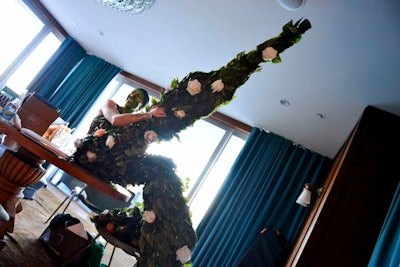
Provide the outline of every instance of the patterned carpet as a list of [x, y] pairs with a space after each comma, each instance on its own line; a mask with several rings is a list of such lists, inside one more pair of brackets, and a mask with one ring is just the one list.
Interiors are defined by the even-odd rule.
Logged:
[[[23, 200], [22, 204], [23, 210], [16, 215], [14, 231], [10, 236], [6, 238], [7, 243], [5, 248], [0, 251], [0, 267], [44, 267], [61, 266], [43, 246], [38, 239], [48, 225], [44, 223], [66, 196], [50, 185], [48, 187], [38, 190], [34, 200]], [[68, 208], [67, 213], [81, 221], [84, 226], [85, 230], [93, 236], [97, 234], [96, 229], [89, 219], [89, 214], [75, 203]], [[111, 265], [116, 267], [123, 266], [133, 266], [135, 262], [134, 258], [123, 251], [117, 248], [114, 254]], [[108, 265], [113, 246], [107, 245], [102, 260], [103, 266]], [[100, 237], [98, 240], [101, 244], [106, 244]]]

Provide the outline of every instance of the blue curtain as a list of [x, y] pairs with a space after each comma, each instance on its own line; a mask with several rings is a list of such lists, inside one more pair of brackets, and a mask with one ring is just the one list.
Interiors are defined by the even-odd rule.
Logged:
[[71, 37], [67, 37], [63, 42], [59, 48], [35, 77], [28, 87], [28, 91], [37, 93], [47, 99], [54, 105], [61, 109], [61, 117], [70, 123], [70, 127], [76, 127], [79, 122], [96, 99], [113, 77], [121, 71], [121, 69], [95, 56], [89, 54], [75, 41]]
[[400, 267], [400, 201], [400, 183], [399, 183], [395, 194], [388, 212], [385, 220], [380, 234], [373, 253], [368, 266], [371, 267]]
[[92, 104], [115, 75], [119, 73], [121, 69], [93, 55], [87, 55], [68, 76], [58, 88], [52, 92], [48, 99], [54, 105], [61, 109], [61, 117], [70, 123], [70, 127], [75, 127], [83, 117]]
[[309, 208], [305, 208], [295, 203], [306, 181], [316, 186], [321, 186], [332, 163], [330, 159], [294, 144], [290, 141], [274, 134], [254, 127], [248, 139], [220, 190], [196, 231], [198, 235], [198, 242], [192, 254], [193, 266], [235, 266], [261, 230], [265, 228], [272, 230], [278, 230], [287, 238], [289, 246], [293, 243], [306, 216]]
[[27, 89], [31, 92], [38, 92], [42, 96], [47, 99], [52, 93], [64, 80], [77, 64], [79, 62], [86, 56], [86, 51], [75, 41], [71, 37], [67, 37], [61, 45], [53, 55], [39, 72], [28, 86]]

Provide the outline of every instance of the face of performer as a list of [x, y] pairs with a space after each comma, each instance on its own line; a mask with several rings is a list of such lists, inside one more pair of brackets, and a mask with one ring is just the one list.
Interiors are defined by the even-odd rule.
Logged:
[[143, 91], [145, 90], [141, 90], [135, 89], [137, 90], [133, 90], [128, 96], [126, 102], [125, 107], [133, 111], [134, 110], [139, 109], [143, 107], [147, 104], [148, 100], [148, 97], [147, 92]]

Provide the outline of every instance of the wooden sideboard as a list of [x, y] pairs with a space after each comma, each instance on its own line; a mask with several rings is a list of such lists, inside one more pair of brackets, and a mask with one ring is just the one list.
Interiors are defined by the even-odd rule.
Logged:
[[339, 267], [363, 267], [367, 266], [400, 178], [400, 129], [399, 131], [400, 117], [394, 115], [370, 106], [368, 106], [364, 111], [362, 116], [348, 140], [338, 155], [324, 185], [324, 193], [316, 202], [309, 212], [309, 215], [295, 245], [288, 258], [286, 266], [315, 267]]

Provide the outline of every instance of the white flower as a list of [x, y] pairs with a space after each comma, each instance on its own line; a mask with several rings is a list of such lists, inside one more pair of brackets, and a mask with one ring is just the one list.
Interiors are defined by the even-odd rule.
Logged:
[[153, 142], [157, 141], [158, 137], [157, 133], [152, 130], [147, 130], [149, 131], [146, 131], [144, 135], [144, 139], [147, 144], [149, 144]]
[[174, 115], [178, 118], [180, 119], [185, 117], [186, 115], [184, 110], [176, 110], [175, 112], [174, 110]]
[[180, 248], [176, 251], [176, 256], [177, 254], [176, 260], [178, 260], [183, 264], [191, 260], [191, 252], [189, 248], [188, 248], [187, 245], [184, 246]]
[[147, 223], [153, 223], [155, 221], [156, 215], [154, 211], [153, 210], [149, 211], [145, 210], [147, 211], [144, 211], [143, 218]]
[[111, 149], [115, 144], [115, 140], [113, 136], [111, 135], [109, 135], [106, 140], [106, 146], [107, 146]]
[[187, 89], [186, 89], [192, 96], [201, 92], [201, 86], [200, 82], [196, 79], [194, 80], [190, 80], [188, 83]]
[[75, 139], [74, 144], [75, 148], [79, 148], [82, 144], [82, 140], [80, 139]]
[[93, 162], [96, 161], [97, 157], [96, 153], [89, 151], [87, 151], [86, 156], [87, 157], [89, 162]]
[[168, 93], [168, 92], [172, 91], [172, 88], [171, 87], [168, 87], [164, 88], [164, 94]]
[[220, 92], [222, 89], [223, 91], [224, 85], [221, 79], [215, 81], [211, 84], [211, 88], [213, 93], [218, 92]]
[[110, 210], [106, 209], [104, 210], [99, 214], [104, 215], [106, 215], [110, 212], [108, 211]]
[[262, 52], [262, 57], [264, 61], [270, 60], [274, 59], [277, 56], [278, 52], [277, 50], [276, 50], [272, 47], [269, 47], [265, 48]]

